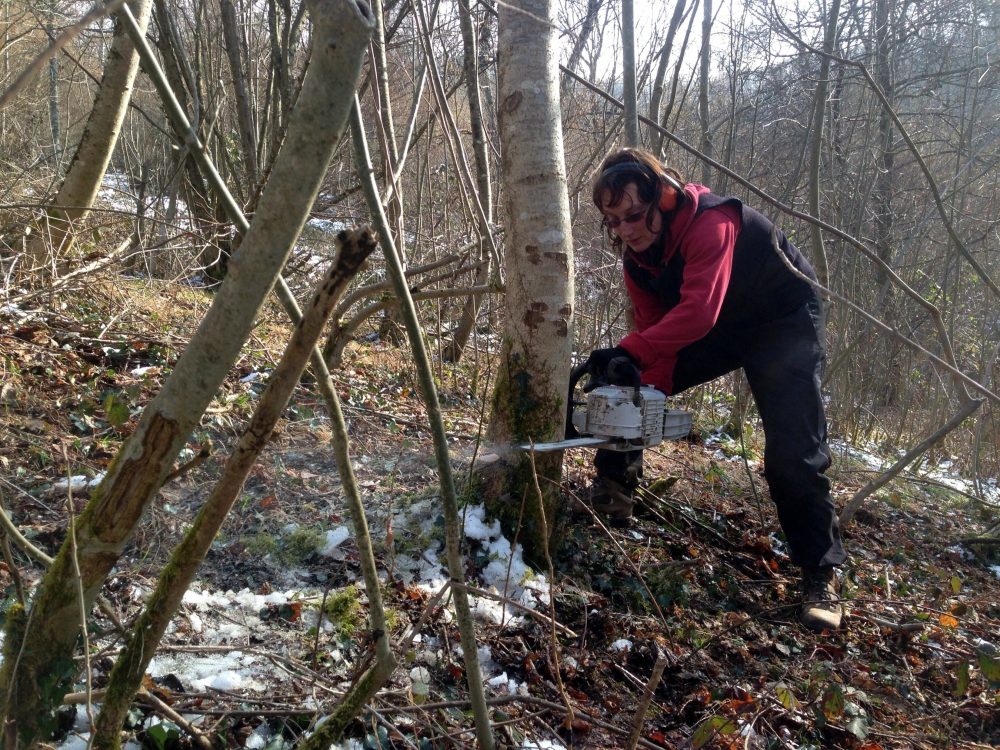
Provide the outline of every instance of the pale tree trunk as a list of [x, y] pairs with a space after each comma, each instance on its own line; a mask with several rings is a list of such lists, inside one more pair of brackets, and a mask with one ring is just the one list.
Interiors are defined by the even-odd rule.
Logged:
[[[702, 43], [700, 60], [699, 121], [701, 134], [699, 149], [704, 156], [712, 158], [713, 154], [713, 147], [710, 120], [709, 98], [710, 92], [711, 35], [712, 21], [712, 0], [702, 0], [703, 4], [702, 31]], [[711, 170], [707, 161], [703, 161], [701, 183], [708, 185], [711, 179]]]
[[[531, 491], [529, 456], [512, 448], [517, 443], [548, 441], [562, 436], [573, 344], [574, 264], [561, 123], [558, 78], [558, 48], [553, 24], [555, 0], [519, 0], [499, 7], [498, 80], [499, 133], [502, 147], [501, 171], [506, 199], [507, 235], [505, 261], [507, 290], [505, 332], [498, 367], [488, 438], [499, 457], [483, 489], [492, 510], [509, 528], [518, 517], [523, 495]], [[542, 480], [546, 516], [551, 519], [557, 504], [562, 458], [561, 452], [540, 454], [534, 464]], [[535, 502], [524, 505], [524, 526], [520, 536], [530, 557], [541, 560], [547, 542]]]
[[[463, 69], [466, 85], [476, 170], [476, 184], [485, 220], [480, 228], [479, 256], [485, 263], [479, 266], [472, 286], [480, 287], [486, 284], [491, 272], [490, 253], [484, 252], [488, 233], [492, 232], [492, 189], [488, 149], [480, 88], [479, 57], [477, 49], [474, 22], [469, 0], [461, 0], [459, 10], [463, 41], [464, 58]], [[467, 300], [453, 338], [441, 355], [445, 361], [457, 362], [461, 357], [475, 327], [482, 295], [471, 295]]]
[[[116, 22], [114, 37], [104, 68], [104, 74], [80, 142], [63, 182], [27, 248], [29, 262], [36, 268], [47, 267], [50, 256], [55, 260], [69, 252], [73, 241], [72, 226], [85, 218], [97, 195], [115, 147], [129, 103], [138, 66], [138, 56], [131, 41], [125, 33], [120, 22]], [[144, 29], [149, 19], [152, 0], [131, 0], [128, 5]]]
[[[826, 54], [821, 57], [819, 76], [815, 93], [813, 120], [810, 149], [809, 196], [809, 213], [816, 218], [822, 218], [820, 200], [821, 157], [824, 139], [824, 132], [827, 97], [829, 90], [830, 56], [835, 50], [840, 9], [840, 0], [832, 0], [825, 30], [823, 50]], [[812, 260], [817, 272], [819, 282], [825, 287], [829, 287], [829, 266], [821, 230], [817, 225], [811, 227]], [[824, 302], [823, 321], [826, 318]]]
[[[390, 93], [388, 63], [386, 52], [386, 32], [382, 0], [370, 0], [375, 20], [375, 29], [370, 49], [375, 80], [373, 95], [376, 104], [375, 119], [379, 129], [384, 161], [384, 172], [387, 184], [396, 186], [386, 210], [395, 245], [399, 250], [404, 267], [407, 261], [404, 236], [402, 184], [398, 175], [399, 158]], [[398, 346], [402, 341], [402, 330], [397, 307], [388, 310], [382, 320], [379, 329], [380, 337]]]
[[635, 57], [635, 36], [633, 0], [621, 0], [621, 17], [622, 25], [621, 32], [623, 57], [623, 91], [624, 113], [624, 137], [625, 145], [631, 147], [639, 147], [639, 141]]
[[[172, 466], [173, 461], [229, 371], [296, 240], [322, 183], [332, 151], [342, 135], [372, 24], [365, 7], [350, 0], [313, 0], [310, 5], [313, 22], [313, 51], [298, 105], [294, 108], [285, 140], [241, 249], [198, 330], [157, 397], [147, 407], [136, 430], [125, 443], [76, 523], [76, 562], [69, 542], [64, 544], [41, 584], [29, 611], [16, 612], [8, 619], [0, 684], [3, 707], [4, 747], [10, 750], [34, 744], [77, 673], [72, 659], [80, 634], [79, 607], [89, 611], [106, 578]], [[80, 579], [72, 573], [78, 563]]]

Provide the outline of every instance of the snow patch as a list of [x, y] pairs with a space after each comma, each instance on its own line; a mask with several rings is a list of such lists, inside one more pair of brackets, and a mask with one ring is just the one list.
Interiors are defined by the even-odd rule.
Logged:
[[332, 556], [339, 546], [350, 537], [351, 531], [345, 526], [341, 526], [334, 529], [326, 531], [326, 542], [324, 546], [320, 551], [320, 554], [326, 556]]
[[99, 472], [92, 478], [85, 475], [76, 475], [58, 480], [54, 482], [51, 488], [51, 492], [64, 492], [68, 490], [74, 492], [78, 492], [94, 488], [105, 478], [105, 472]]

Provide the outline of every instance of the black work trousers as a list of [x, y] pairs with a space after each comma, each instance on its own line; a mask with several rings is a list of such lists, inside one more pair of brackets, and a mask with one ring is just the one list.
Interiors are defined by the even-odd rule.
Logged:
[[[680, 350], [674, 374], [674, 394], [743, 367], [762, 420], [765, 437], [764, 472], [793, 561], [802, 566], [841, 565], [846, 559], [826, 471], [830, 464], [826, 421], [821, 392], [821, 379], [826, 357], [819, 323], [819, 301], [814, 298], [793, 312], [775, 320], [737, 328], [716, 326], [703, 338]], [[634, 486], [642, 451], [626, 452], [599, 450], [594, 460], [598, 475]]]

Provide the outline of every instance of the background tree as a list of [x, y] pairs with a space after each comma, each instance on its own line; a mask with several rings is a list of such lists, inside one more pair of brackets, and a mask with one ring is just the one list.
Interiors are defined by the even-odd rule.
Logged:
[[[43, 272], [59, 263], [59, 258], [69, 253], [74, 239], [72, 226], [85, 218], [96, 197], [114, 150], [131, 96], [138, 65], [138, 56], [131, 41], [117, 22], [113, 39], [104, 68], [104, 74], [86, 125], [63, 183], [27, 245], [27, 259], [31, 266], [28, 273]], [[132, 0], [130, 7], [144, 30], [148, 22], [152, 0]], [[58, 115], [53, 113], [53, 122], [58, 124]]]
[[238, 260], [240, 272], [221, 288], [200, 328], [154, 402], [145, 410], [141, 421], [76, 522], [75, 539], [68, 539], [55, 559], [28, 610], [16, 613], [8, 619], [0, 684], [6, 748], [31, 747], [42, 734], [75, 673], [72, 658], [80, 630], [79, 612], [90, 610], [107, 576], [197, 421], [214, 394], [250, 332], [255, 317], [302, 228], [335, 145], [343, 131], [360, 71], [360, 58], [371, 29], [368, 17], [352, 2], [317, 0], [314, 15], [314, 48], [309, 71], [283, 150], [285, 158], [276, 162]]

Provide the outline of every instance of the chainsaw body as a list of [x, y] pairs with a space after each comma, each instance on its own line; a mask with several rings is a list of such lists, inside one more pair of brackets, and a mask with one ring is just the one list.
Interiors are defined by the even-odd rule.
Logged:
[[557, 442], [520, 445], [522, 449], [543, 452], [578, 447], [591, 447], [622, 451], [638, 450], [658, 445], [665, 439], [679, 439], [689, 434], [693, 422], [691, 412], [666, 408], [666, 394], [650, 386], [632, 387], [628, 386], [602, 385], [590, 390], [584, 401], [574, 400], [575, 387], [582, 373], [574, 369], [571, 378], [567, 415], [566, 439]]
[[666, 401], [665, 394], [649, 386], [634, 388], [623, 386], [600, 386], [591, 391], [583, 404], [573, 409], [572, 424], [578, 435], [604, 439], [611, 443], [608, 447], [618, 450], [628, 450], [651, 447], [662, 442]]

